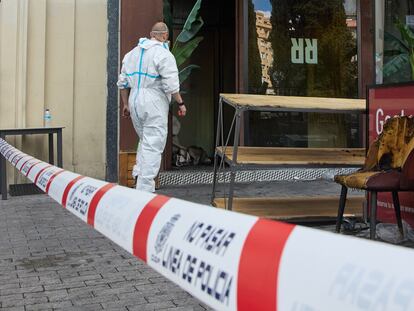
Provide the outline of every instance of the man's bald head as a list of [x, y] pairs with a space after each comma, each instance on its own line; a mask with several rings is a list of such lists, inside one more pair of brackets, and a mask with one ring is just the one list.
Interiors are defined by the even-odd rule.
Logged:
[[161, 42], [166, 42], [168, 39], [169, 32], [168, 28], [166, 24], [162, 22], [156, 22], [152, 28], [150, 35], [152, 39], [155, 39]]
[[151, 32], [158, 33], [168, 33], [168, 28], [166, 24], [162, 22], [158, 22], [154, 24], [151, 30]]

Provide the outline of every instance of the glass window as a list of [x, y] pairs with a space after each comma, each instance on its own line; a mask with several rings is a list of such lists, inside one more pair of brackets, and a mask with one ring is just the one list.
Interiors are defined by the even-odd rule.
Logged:
[[375, 3], [375, 44], [376, 84], [389, 83], [396, 83], [414, 80], [414, 0], [405, 0], [377, 0]]
[[[249, 93], [256, 94], [325, 97], [356, 98], [358, 94], [357, 25], [356, 0], [247, 0], [249, 11], [248, 81]], [[349, 147], [359, 145], [359, 116], [350, 115], [305, 113], [279, 113], [249, 112], [248, 144], [258, 146], [327, 147]]]

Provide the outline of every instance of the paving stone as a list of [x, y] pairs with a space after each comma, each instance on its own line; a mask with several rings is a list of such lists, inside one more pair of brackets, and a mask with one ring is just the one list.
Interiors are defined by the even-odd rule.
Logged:
[[115, 295], [106, 295], [104, 296], [95, 297], [81, 298], [77, 299], [73, 299], [72, 302], [74, 306], [81, 306], [93, 304], [102, 303], [106, 302], [117, 301], [119, 300], [117, 296]]
[[128, 310], [127, 305], [128, 304], [124, 304], [126, 303], [122, 301], [118, 301], [116, 302], [102, 303], [104, 310]]
[[200, 305], [193, 305], [191, 306], [180, 307], [168, 308], [162, 310], [169, 311], [203, 311], [207, 310]]
[[41, 311], [49, 309], [53, 309], [54, 310], [58, 308], [60, 308], [64, 310], [68, 310], [66, 309], [69, 308], [73, 307], [72, 302], [68, 300], [66, 301], [55, 302], [41, 303], [43, 304], [27, 305], [25, 307], [26, 311]]
[[102, 310], [103, 308], [103, 306], [102, 305], [98, 303], [93, 303], [95, 304], [91, 304], [85, 305], [72, 307], [60, 309], [60, 308], [53, 309], [56, 310], [73, 311], [91, 311]]
[[145, 295], [146, 300], [151, 303], [155, 302], [159, 302], [177, 299], [182, 299], [190, 297], [191, 296], [187, 293], [182, 291], [174, 293], [157, 293], [153, 295]]
[[137, 306], [142, 306], [148, 304], [147, 300], [144, 299], [146, 298], [140, 297], [133, 297], [126, 299], [127, 298], [122, 299], [122, 300], [104, 303], [102, 303], [103, 308], [106, 309], [111, 309], [113, 310], [118, 307], [125, 308], [133, 308]]
[[79, 283], [92, 280], [101, 280], [102, 278], [103, 277], [99, 274], [94, 274], [96, 275], [89, 275], [69, 277], [61, 277], [62, 283]]
[[114, 288], [107, 287], [109, 288], [104, 288], [93, 290], [94, 297], [95, 296], [113, 295], [117, 295], [118, 297], [122, 294], [129, 293], [134, 293], [137, 295], [139, 294], [135, 287], [131, 286], [126, 286], [122, 287]]
[[2, 308], [14, 307], [19, 306], [26, 306], [31, 305], [44, 303], [48, 302], [48, 301], [47, 297], [24, 298], [23, 298], [21, 294], [20, 297], [10, 300], [3, 300], [3, 298], [0, 299], [2, 299], [1, 304], [2, 304]]
[[169, 308], [173, 308], [177, 307], [171, 302], [173, 301], [163, 301], [165, 302], [150, 303], [139, 305], [132, 306], [128, 307], [128, 310], [131, 311], [145, 311], [160, 310]]
[[180, 299], [175, 299], [174, 298], [173, 303], [178, 306], [184, 306], [182, 307], [189, 306], [200, 306], [204, 309], [208, 309], [208, 307], [202, 304], [196, 299], [191, 297], [186, 297], [188, 298]]
[[25, 311], [25, 307], [24, 306], [20, 306], [18, 307], [14, 307], [0, 308], [0, 310], [6, 310], [7, 308], [7, 311]]
[[26, 299], [28, 298], [45, 297], [47, 298], [49, 302], [55, 302], [59, 301], [68, 300], [68, 294], [67, 290], [58, 290], [54, 291], [45, 291], [41, 292], [27, 293], [23, 294], [24, 298]]
[[18, 279], [14, 280], [12, 280], [6, 283], [4, 282], [5, 283], [1, 282], [4, 284], [0, 284], [0, 292], [1, 290], [10, 289], [19, 289], [20, 287], [19, 282], [18, 284]]
[[148, 284], [138, 285], [136, 287], [138, 291], [145, 295], [145, 294], [149, 294], [149, 295], [157, 293], [161, 293], [161, 291], [156, 284], [150, 283], [152, 284]]
[[69, 295], [73, 296], [84, 297], [95, 297], [94, 293], [109, 289], [109, 286], [107, 285], [97, 285], [95, 286], [87, 286], [80, 288], [70, 288], [67, 290]]
[[122, 301], [125, 301], [130, 299], [134, 299], [137, 298], [146, 300], [144, 294], [136, 290], [132, 292], [117, 293], [118, 298]]
[[106, 287], [110, 287], [110, 282], [114, 281], [117, 282], [121, 282], [122, 286], [123, 284], [124, 278], [120, 278], [118, 279], [114, 279], [110, 280], [106, 279], [97, 279], [83, 282], [89, 287], [90, 286], [97, 286], [101, 285]]
[[58, 284], [44, 285], [44, 289], [47, 290], [67, 289], [76, 288], [81, 288], [86, 287], [86, 284], [82, 282], [80, 282], [75, 283], [64, 283]]
[[44, 290], [43, 286], [35, 286], [33, 287], [28, 287], [7, 289], [0, 290], [0, 297], [13, 294], [22, 294], [39, 292], [43, 292]]
[[18, 301], [23, 300], [23, 294], [13, 294], [9, 295], [2, 295], [0, 298], [0, 302], [2, 306], [2, 307], [7, 306], [13, 306], [13, 305], [9, 303], [11, 303], [15, 301]]

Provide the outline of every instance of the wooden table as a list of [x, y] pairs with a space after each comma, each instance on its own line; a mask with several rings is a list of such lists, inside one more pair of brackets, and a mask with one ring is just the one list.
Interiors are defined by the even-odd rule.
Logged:
[[[213, 205], [217, 203], [215, 197], [218, 172], [221, 167], [217, 159], [222, 158], [221, 164], [226, 161], [230, 167], [230, 177], [229, 194], [226, 206], [231, 211], [233, 202], [235, 175], [237, 170], [246, 165], [309, 166], [317, 167], [322, 166], [362, 166], [365, 159], [365, 148], [303, 148], [251, 147], [239, 147], [238, 143], [240, 139], [241, 117], [244, 111], [281, 112], [346, 113], [366, 113], [366, 101], [361, 99], [325, 98], [289, 96], [278, 96], [235, 94], [220, 94], [216, 139], [216, 144], [214, 164], [213, 186], [211, 200]], [[232, 124], [227, 137], [223, 137], [224, 133], [223, 114], [223, 102], [234, 108], [234, 115]], [[234, 129], [234, 145], [229, 147], [230, 135]]]
[[254, 95], [246, 94], [220, 94], [220, 103], [224, 102], [232, 106], [238, 110], [274, 111], [291, 112], [307, 112], [340, 113], [360, 113], [366, 111], [366, 101], [362, 99], [329, 98], [315, 97], [285, 96]]
[[[0, 138], [6, 140], [6, 136], [29, 135], [48, 134], [49, 163], [53, 165], [54, 163], [54, 144], [53, 137], [55, 133], [57, 137], [57, 164], [59, 167], [63, 167], [62, 144], [62, 131], [64, 127], [41, 127], [39, 128], [18, 128], [0, 129]], [[2, 195], [2, 200], [7, 200], [7, 182], [6, 161], [4, 157], [0, 155], [0, 184], [1, 182], [0, 192]]]

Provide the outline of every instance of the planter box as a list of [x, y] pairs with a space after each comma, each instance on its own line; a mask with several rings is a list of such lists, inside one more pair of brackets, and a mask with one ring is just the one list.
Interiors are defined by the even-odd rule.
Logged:
[[[135, 188], [135, 181], [132, 175], [133, 166], [135, 165], [136, 157], [136, 152], [129, 152], [123, 151], [119, 153], [119, 184], [123, 186], [126, 186], [131, 188]], [[155, 180], [156, 184], [156, 189], [160, 188], [159, 187], [159, 177], [157, 176]]]
[[120, 152], [119, 157], [119, 184], [123, 186], [131, 187], [131, 188], [135, 186], [135, 181], [132, 176], [132, 170], [136, 160], [136, 152]]

